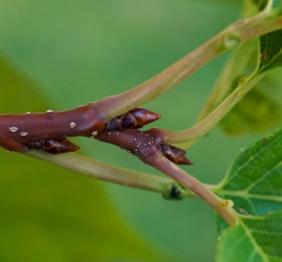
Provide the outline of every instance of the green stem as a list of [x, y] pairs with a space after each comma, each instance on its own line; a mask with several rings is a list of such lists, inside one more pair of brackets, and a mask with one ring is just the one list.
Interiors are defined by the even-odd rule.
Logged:
[[100, 107], [98, 109], [100, 116], [110, 119], [129, 110], [130, 109], [149, 101], [175, 86], [181, 81], [186, 78], [213, 59], [223, 53], [236, 47], [240, 44], [253, 38], [282, 28], [282, 16], [275, 17], [270, 14], [261, 14], [248, 19], [243, 19], [236, 22], [231, 25], [196, 49], [159, 74], [147, 81], [130, 90], [115, 96], [109, 97], [98, 102]]
[[54, 155], [38, 151], [27, 151], [26, 155], [49, 162], [56, 165], [81, 174], [92, 177], [97, 179], [114, 183], [130, 187], [161, 193], [164, 197], [169, 198], [170, 191], [174, 186], [174, 190], [178, 190], [179, 198], [193, 196], [192, 193], [182, 189], [180, 185], [176, 182], [171, 179], [164, 177], [143, 173], [133, 171], [122, 168], [115, 167], [108, 164], [103, 163], [90, 158], [85, 157], [78, 154], [73, 153], [63, 154]]
[[159, 129], [167, 143], [178, 144], [184, 144], [187, 146], [191, 145], [194, 141], [201, 137], [205, 135], [222, 120], [231, 109], [240, 102], [245, 95], [264, 77], [263, 73], [258, 75], [254, 74], [246, 78], [242, 78], [239, 82], [239, 84], [236, 89], [225, 98], [211, 113], [199, 122], [192, 127], [188, 129], [179, 131], [174, 131]]
[[237, 222], [238, 218], [237, 214], [234, 210], [232, 201], [223, 199], [214, 194], [210, 188], [203, 184], [191, 175], [186, 172], [170, 161], [161, 155], [159, 154], [153, 157], [149, 160], [149, 164], [153, 166], [166, 174], [180, 183], [184, 187], [188, 190], [192, 191], [194, 193], [202, 199], [216, 211], [230, 226], [234, 226]]
[[[201, 121], [203, 119], [221, 102], [232, 89], [232, 85], [235, 80], [238, 76], [242, 75], [247, 66], [250, 66], [250, 62], [251, 58], [257, 54], [258, 50], [258, 43], [257, 39], [254, 41], [250, 41], [242, 45], [235, 51], [231, 57], [224, 66], [224, 68], [213, 89], [204, 107], [198, 117], [197, 122]], [[258, 61], [252, 65], [255, 69], [257, 67]]]

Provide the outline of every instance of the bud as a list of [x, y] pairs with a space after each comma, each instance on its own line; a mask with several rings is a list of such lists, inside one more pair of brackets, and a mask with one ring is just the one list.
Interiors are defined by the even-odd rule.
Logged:
[[77, 151], [80, 148], [68, 140], [64, 138], [60, 138], [58, 139], [43, 139], [35, 141], [33, 141], [27, 144], [27, 148], [29, 149], [33, 149], [45, 151], [52, 154], [57, 154], [71, 152]]
[[160, 115], [146, 109], [140, 108], [136, 108], [132, 110], [111, 120], [106, 124], [105, 130], [110, 131], [119, 131], [125, 129], [137, 129], [141, 128], [146, 125], [159, 119]]
[[138, 128], [140, 128], [146, 125], [159, 119], [160, 117], [160, 115], [154, 112], [150, 111], [146, 109], [140, 108], [136, 108], [128, 112], [134, 116], [137, 129]]
[[186, 159], [185, 153], [186, 155], [186, 151], [170, 145], [166, 144], [162, 144], [161, 147], [162, 154], [167, 158], [176, 164], [192, 165], [192, 161], [187, 158]]

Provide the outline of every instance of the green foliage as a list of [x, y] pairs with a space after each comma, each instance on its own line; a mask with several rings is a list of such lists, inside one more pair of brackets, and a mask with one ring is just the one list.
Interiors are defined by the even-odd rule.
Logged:
[[216, 261], [221, 262], [267, 262], [277, 262], [282, 261], [282, 251], [281, 247], [282, 239], [282, 212], [277, 212], [255, 217], [242, 217], [239, 223], [236, 227], [227, 229], [222, 235], [220, 239]]
[[223, 231], [219, 244], [218, 251], [218, 261], [282, 261], [281, 247], [282, 235], [282, 170], [282, 128], [269, 136], [264, 137], [256, 143], [240, 153], [227, 175], [223, 181], [218, 192], [223, 197], [230, 199], [234, 202], [234, 206], [240, 215], [240, 223], [234, 228], [229, 228]]
[[[274, 85], [273, 84], [276, 75], [280, 75], [282, 70], [276, 70], [275, 73], [269, 72], [274, 69], [282, 66], [282, 30], [279, 30], [260, 37], [259, 42], [259, 48], [254, 44], [247, 43], [241, 46], [237, 52], [229, 59], [233, 60], [224, 68], [224, 72], [228, 71], [230, 72], [228, 81], [232, 83], [225, 82], [226, 88], [226, 93], [230, 92], [236, 87], [238, 79], [243, 76], [247, 76], [251, 74], [259, 74], [266, 73], [266, 78], [263, 78], [259, 84], [222, 120], [221, 126], [226, 133], [234, 135], [239, 135], [249, 133], [261, 132], [273, 127], [280, 123], [282, 118], [282, 100], [277, 98], [277, 92], [272, 92], [273, 89], [281, 89], [281, 83]], [[258, 11], [264, 9], [271, 1], [252, 1], [252, 4], [247, 0], [248, 4], [244, 13], [248, 15], [252, 13], [255, 8]], [[246, 59], [249, 59], [248, 63], [241, 64], [242, 56], [246, 56]], [[277, 0], [275, 8], [278, 9], [277, 4]], [[281, 1], [279, 6], [281, 9]], [[244, 55], [248, 52], [248, 56]]]
[[[253, 4], [259, 9], [257, 10], [263, 10], [266, 6], [268, 4], [269, 0], [252, 0]], [[250, 0], [246, 0], [248, 1]]]
[[[0, 221], [0, 261], [21, 261], [25, 262], [40, 261], [116, 261], [116, 259], [134, 261], [142, 259], [156, 261], [158, 257], [129, 226], [125, 224], [114, 208], [102, 187], [98, 183], [86, 178], [75, 175], [60, 168], [15, 154], [0, 151], [1, 166], [0, 187], [0, 208], [1, 212]], [[0, 85], [6, 88], [0, 97], [0, 109], [7, 112], [24, 112], [28, 110], [39, 111], [46, 110], [46, 102], [35, 86], [22, 74], [17, 72], [2, 58], [0, 62]], [[13, 162], [8, 161], [12, 158]]]
[[237, 135], [260, 132], [267, 130], [281, 123], [282, 115], [282, 100], [280, 99], [282, 96], [282, 85], [280, 80], [280, 76], [282, 73], [282, 69], [278, 68], [269, 72], [268, 72], [266, 77], [258, 83], [256, 87], [245, 97], [242, 100], [221, 122], [221, 126], [226, 133], [233, 135]]
[[260, 57], [259, 72], [261, 72], [282, 66], [282, 30], [277, 30], [279, 31], [276, 31], [261, 37], [260, 40]]
[[273, 135], [265, 137], [252, 146], [240, 153], [221, 185], [220, 194], [232, 199], [238, 212], [255, 215], [261, 215], [268, 212], [282, 209], [282, 129], [275, 132]]
[[[45, 100], [42, 95], [40, 96], [37, 89], [31, 80], [25, 75], [15, 71], [12, 66], [5, 58], [0, 56], [0, 85], [4, 90], [0, 97], [0, 113], [20, 113], [30, 111], [31, 109], [35, 109], [39, 111], [47, 110]], [[32, 103], [31, 105], [26, 101], [31, 101]]]

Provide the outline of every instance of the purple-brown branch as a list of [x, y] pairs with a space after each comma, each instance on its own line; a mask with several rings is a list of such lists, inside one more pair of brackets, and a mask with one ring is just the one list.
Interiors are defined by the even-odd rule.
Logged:
[[44, 113], [33, 113], [6, 115], [0, 115], [0, 146], [10, 151], [23, 152], [31, 149], [42, 150], [54, 154], [76, 151], [80, 148], [68, 140], [67, 137], [81, 136], [92, 137], [97, 137], [97, 139], [117, 145], [127, 150], [136, 155], [145, 162], [148, 155], [154, 152], [159, 152], [174, 163], [181, 164], [192, 164], [185, 156], [185, 151], [165, 143], [159, 132], [155, 128], [145, 132], [137, 130], [147, 124], [159, 119], [160, 115], [148, 110], [141, 108], [136, 108], [131, 110], [108, 121], [101, 118], [96, 110], [99, 104], [91, 103], [91, 104], [67, 111], [61, 112], [48, 111]]
[[[180, 183], [184, 187], [190, 190], [207, 202], [210, 205], [231, 225], [236, 224], [236, 217], [233, 212], [233, 210], [207, 188], [196, 179], [179, 168], [174, 164], [191, 164], [191, 161], [185, 156], [186, 152], [183, 150], [166, 143], [162, 134], [158, 129], [152, 129], [145, 131], [137, 130], [149, 123], [159, 119], [159, 115], [146, 109], [138, 108], [129, 111], [108, 121], [101, 119], [95, 109], [95, 104], [90, 104], [83, 107], [63, 112], [51, 112], [30, 114], [14, 115], [0, 115], [0, 145], [10, 151], [24, 152], [30, 149], [36, 149], [56, 154], [74, 151], [80, 148], [66, 139], [67, 137], [78, 136], [92, 137], [104, 142], [110, 143], [128, 151], [136, 156], [145, 163], [163, 172]], [[172, 190], [170, 194], [172, 196], [178, 198], [178, 193]]]
[[119, 146], [121, 148], [126, 150], [135, 155], [145, 163], [164, 173], [179, 182], [186, 189], [190, 190], [204, 200], [208, 204], [214, 208], [225, 220], [228, 224], [234, 226], [237, 222], [237, 218], [235, 213], [232, 208], [232, 204], [228, 201], [222, 199], [217, 196], [208, 188], [195, 178], [178, 167], [174, 164], [191, 164], [191, 161], [185, 157], [185, 151], [165, 143], [161, 134], [157, 129], [152, 129], [147, 131], [143, 131], [131, 129], [125, 129], [121, 131], [109, 131], [105, 130], [99, 133], [96, 137], [99, 140]]
[[109, 121], [102, 119], [97, 112], [97, 108], [99, 104], [92, 103], [75, 109], [62, 112], [58, 112], [48, 111], [44, 113], [33, 113], [4, 115], [0, 115], [0, 146], [10, 151], [23, 152], [32, 149], [42, 150], [51, 153], [55, 154], [76, 151], [79, 147], [70, 142], [67, 137], [81, 136], [94, 137], [103, 130], [121, 130], [127, 128], [139, 128], [158, 119], [159, 115], [145, 109], [137, 108], [130, 111]]
[[185, 188], [191, 191], [201, 198], [208, 204], [215, 209], [218, 213], [229, 225], [234, 226], [237, 222], [237, 217], [235, 211], [233, 210], [231, 202], [220, 198], [216, 195], [208, 188], [195, 178], [178, 167], [174, 164], [191, 164], [191, 161], [185, 157], [185, 151], [183, 150], [165, 143], [163, 134], [157, 129], [151, 129], [147, 131], [142, 131], [135, 129], [111, 130], [110, 131], [105, 129], [96, 136], [96, 139], [119, 146], [121, 148], [135, 155], [145, 163], [164, 173], [178, 182]]
[[164, 156], [171, 161], [177, 164], [184, 164], [189, 165], [193, 163], [185, 157], [186, 152], [183, 150], [173, 146], [165, 143], [160, 133], [155, 129], [151, 129], [147, 131], [142, 131], [135, 129], [125, 129], [121, 131], [109, 131], [105, 130], [99, 133], [96, 137], [98, 140], [116, 145], [123, 149], [124, 149], [141, 159], [144, 162], [151, 165], [151, 159], [160, 154]]
[[[94, 132], [99, 132], [105, 127], [105, 121], [101, 120], [95, 109], [95, 104], [90, 104], [88, 105], [71, 110], [60, 112], [47, 111], [46, 113], [33, 113], [6, 115], [0, 115], [0, 146], [1, 146], [10, 151], [23, 152], [30, 148], [40, 149], [44, 150], [49, 141], [50, 140], [64, 148], [65, 148], [65, 152], [73, 151], [77, 149], [74, 145], [69, 144], [70, 142], [65, 139], [65, 137], [78, 136], [89, 136]], [[40, 148], [40, 144], [42, 144], [42, 148]]]

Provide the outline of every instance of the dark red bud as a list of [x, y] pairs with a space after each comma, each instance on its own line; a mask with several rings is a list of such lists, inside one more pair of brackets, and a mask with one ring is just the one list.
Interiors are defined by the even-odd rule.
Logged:
[[154, 112], [150, 111], [146, 109], [140, 108], [135, 108], [128, 113], [132, 114], [135, 118], [137, 123], [138, 128], [143, 127], [143, 126], [153, 122], [159, 119], [160, 117], [160, 115]]
[[115, 118], [107, 122], [106, 127], [105, 125], [105, 130], [110, 131], [115, 131], [122, 130], [121, 121], [122, 120], [118, 117]]
[[110, 131], [119, 131], [125, 129], [138, 129], [144, 126], [159, 119], [160, 115], [146, 109], [140, 108], [136, 108], [132, 110], [111, 120], [106, 124], [105, 130]]
[[166, 144], [162, 144], [161, 146], [161, 150], [164, 156], [176, 164], [192, 165], [192, 161], [187, 158], [186, 159], [185, 153], [186, 155], [186, 151], [170, 145]]
[[138, 122], [137, 122], [135, 117], [134, 116], [134, 115], [129, 112], [127, 113], [126, 114], [122, 116], [121, 121], [121, 125], [123, 129], [134, 129], [139, 127]]
[[68, 140], [64, 138], [59, 138], [57, 139], [43, 139], [31, 142], [27, 144], [27, 148], [29, 149], [33, 149], [45, 151], [52, 154], [57, 154], [71, 152], [77, 151], [80, 148]]

